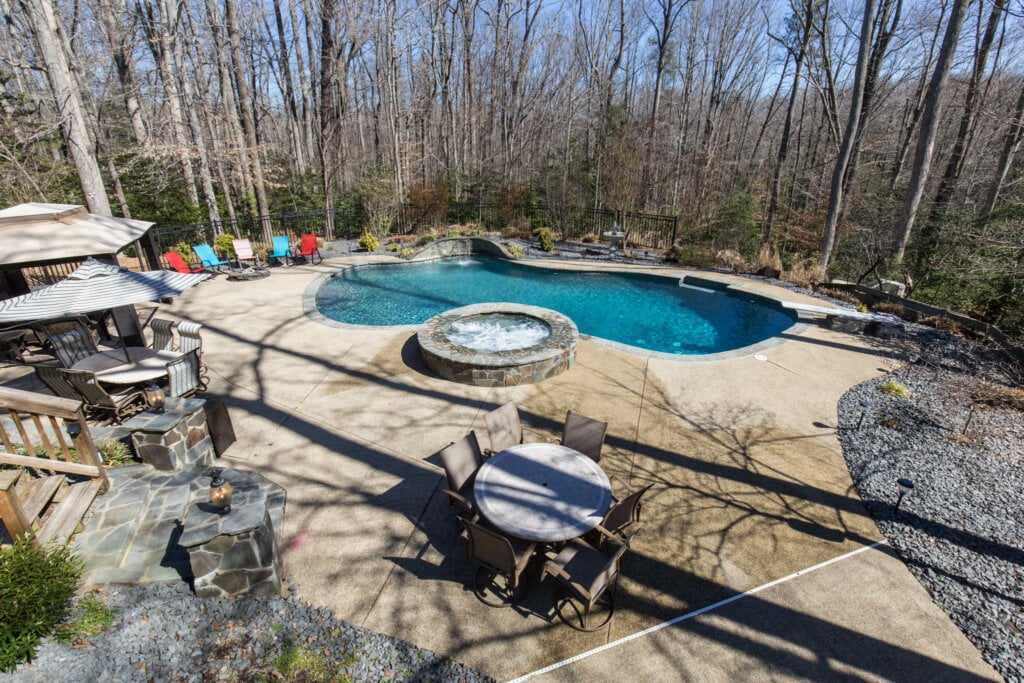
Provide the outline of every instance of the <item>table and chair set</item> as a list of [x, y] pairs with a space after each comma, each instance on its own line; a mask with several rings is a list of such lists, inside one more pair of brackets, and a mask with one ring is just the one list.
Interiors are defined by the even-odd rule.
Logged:
[[[577, 630], [592, 631], [604, 627], [614, 615], [614, 592], [621, 562], [637, 532], [642, 497], [650, 486], [640, 489], [620, 501], [613, 499], [610, 480], [598, 463], [608, 424], [568, 411], [559, 443], [524, 443], [522, 426], [515, 403], [510, 402], [484, 416], [491, 447], [482, 450], [474, 431], [440, 451], [440, 457], [448, 479], [446, 494], [464, 529], [467, 558], [480, 565], [472, 583], [475, 595], [488, 606], [505, 607], [515, 603], [521, 596], [524, 573], [535, 556], [544, 560], [541, 578], [553, 577], [563, 592], [554, 609], [562, 621]], [[592, 620], [592, 614], [599, 606], [603, 615]]]
[[152, 341], [149, 346], [124, 346], [106, 349], [100, 349], [91, 330], [83, 325], [48, 334], [47, 339], [62, 366], [36, 365], [35, 372], [40, 381], [58, 396], [82, 402], [87, 411], [100, 414], [117, 423], [148, 406], [145, 397], [147, 386], [162, 385], [163, 395], [175, 397], [187, 397], [205, 389], [206, 381], [201, 357], [202, 351], [201, 324], [186, 321], [178, 322], [156, 318], [151, 318]]

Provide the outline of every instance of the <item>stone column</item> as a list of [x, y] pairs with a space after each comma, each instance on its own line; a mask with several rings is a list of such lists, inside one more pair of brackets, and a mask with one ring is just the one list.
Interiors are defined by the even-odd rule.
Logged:
[[204, 399], [190, 398], [168, 398], [164, 412], [158, 413], [146, 410], [127, 421], [122, 425], [132, 431], [132, 444], [139, 459], [158, 470], [178, 471], [211, 464], [215, 456], [212, 441], [208, 430]]

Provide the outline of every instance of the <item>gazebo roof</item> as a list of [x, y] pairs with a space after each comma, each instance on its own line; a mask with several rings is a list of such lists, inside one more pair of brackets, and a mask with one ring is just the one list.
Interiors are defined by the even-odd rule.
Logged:
[[27, 203], [0, 210], [0, 239], [5, 247], [0, 253], [0, 266], [69, 260], [94, 255], [115, 254], [145, 234], [153, 222], [90, 214], [82, 205]]

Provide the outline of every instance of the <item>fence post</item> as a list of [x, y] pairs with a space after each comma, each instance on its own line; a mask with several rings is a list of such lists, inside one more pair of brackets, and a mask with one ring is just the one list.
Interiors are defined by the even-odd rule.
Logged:
[[679, 223], [679, 216], [673, 216], [673, 222], [672, 235], [671, 240], [668, 246], [672, 247], [676, 242], [677, 235]]

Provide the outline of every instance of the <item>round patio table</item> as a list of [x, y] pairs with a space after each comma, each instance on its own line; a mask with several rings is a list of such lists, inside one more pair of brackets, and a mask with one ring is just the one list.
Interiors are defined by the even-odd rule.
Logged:
[[71, 369], [93, 372], [101, 382], [113, 384], [136, 384], [166, 376], [166, 364], [178, 358], [180, 354], [172, 351], [159, 351], [146, 347], [127, 347], [130, 362], [125, 360], [125, 349], [115, 349], [101, 352], [90, 356], [75, 363]]
[[478, 509], [487, 520], [504, 532], [523, 539], [542, 542], [558, 542], [576, 538], [591, 530], [602, 521], [611, 503], [611, 484], [597, 463], [578, 451], [558, 444], [531, 443], [517, 445], [499, 452], [481, 466], [475, 478], [474, 493]]

